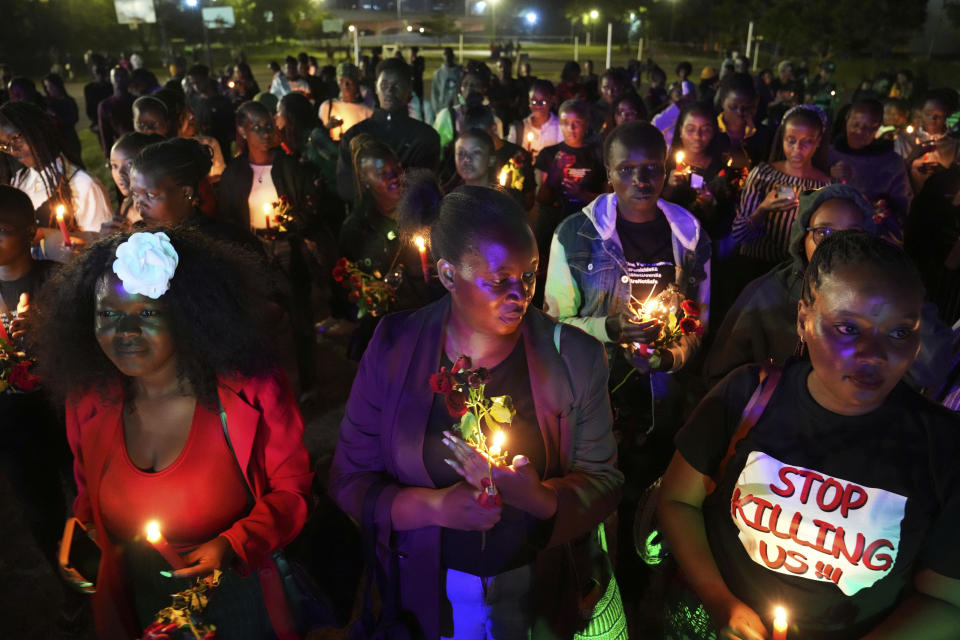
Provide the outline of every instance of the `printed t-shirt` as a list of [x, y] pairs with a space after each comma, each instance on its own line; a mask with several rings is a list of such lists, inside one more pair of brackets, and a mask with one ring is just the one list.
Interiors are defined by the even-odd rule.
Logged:
[[581, 191], [597, 194], [603, 192], [606, 174], [599, 145], [590, 144], [577, 148], [570, 147], [565, 142], [542, 149], [536, 159], [535, 168], [550, 175], [552, 171], [556, 171], [556, 183], [549, 185], [560, 194], [558, 201], [551, 204], [561, 209], [564, 217], [580, 210], [588, 203], [575, 198], [562, 186], [565, 180], [580, 184]]
[[[543, 523], [520, 509], [504, 504], [499, 522], [486, 532], [484, 545], [480, 531], [442, 530], [442, 566], [480, 576], [493, 576], [533, 562], [546, 534]], [[541, 479], [545, 471], [546, 458], [545, 447], [536, 416], [523, 341], [519, 340], [512, 352], [503, 362], [490, 370], [491, 379], [484, 389], [487, 398], [509, 394], [517, 414], [506, 431], [507, 439], [504, 447], [510, 460], [515, 455], [525, 455]], [[450, 416], [442, 394], [435, 394], [423, 446], [424, 463], [432, 481], [439, 488], [449, 487], [463, 479], [443, 461], [455, 457], [442, 442], [444, 429], [457, 433], [453, 427], [459, 420]], [[440, 364], [449, 370], [453, 365], [444, 354]]]
[[616, 222], [617, 233], [622, 246], [626, 263], [627, 276], [630, 280], [632, 297], [643, 302], [650, 296], [658, 294], [670, 283], [675, 281], [675, 268], [672, 244], [672, 231], [664, 214], [658, 210], [655, 220], [639, 223], [628, 221], [618, 214]]
[[[841, 416], [822, 408], [810, 395], [806, 382], [812, 366], [807, 362], [793, 362], [786, 366], [781, 380], [758, 424], [737, 445], [716, 491], [708, 496], [703, 505], [705, 526], [712, 553], [727, 587], [762, 616], [780, 604], [790, 611], [790, 621], [804, 638], [857, 638], [878, 624], [895, 606], [918, 569], [926, 568], [954, 579], [960, 578], [960, 547], [955, 542], [955, 530], [960, 521], [960, 471], [955, 462], [960, 452], [960, 419], [899, 383], [881, 407], [865, 416]], [[724, 454], [758, 380], [758, 366], [744, 366], [731, 373], [708, 394], [676, 437], [677, 451], [698, 471], [711, 477]]]

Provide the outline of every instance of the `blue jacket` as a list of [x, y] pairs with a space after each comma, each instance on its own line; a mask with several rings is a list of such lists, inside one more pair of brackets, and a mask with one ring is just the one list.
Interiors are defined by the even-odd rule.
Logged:
[[[613, 341], [606, 333], [605, 320], [607, 316], [626, 308], [630, 298], [630, 288], [622, 245], [616, 231], [617, 199], [616, 194], [602, 194], [581, 211], [567, 218], [557, 228], [551, 245], [545, 290], [545, 312], [560, 321], [577, 326], [612, 348]], [[672, 232], [677, 285], [684, 296], [698, 302], [701, 307], [701, 319], [705, 328], [708, 317], [710, 288], [710, 240], [695, 217], [686, 209], [660, 199], [657, 204], [666, 217]], [[701, 338], [691, 333], [669, 349], [674, 357], [673, 371], [680, 369], [700, 344]]]

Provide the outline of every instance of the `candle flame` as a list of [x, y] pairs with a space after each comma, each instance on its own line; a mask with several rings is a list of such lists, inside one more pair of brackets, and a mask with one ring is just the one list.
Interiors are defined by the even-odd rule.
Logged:
[[492, 444], [489, 450], [490, 454], [494, 455], [498, 455], [501, 453], [503, 444], [505, 443], [506, 437], [504, 431], [501, 430], [494, 433], [492, 440], [493, 440]]
[[527, 141], [532, 143], [534, 139], [534, 135], [533, 132], [528, 132], [527, 137], [526, 135]]
[[499, 175], [499, 183], [502, 187], [506, 187], [508, 183], [509, 177], [509, 171], [508, 167], [504, 166]]
[[155, 520], [151, 520], [146, 525], [146, 540], [152, 544], [158, 542], [162, 539], [162, 535], [159, 522]]
[[677, 165], [679, 165], [683, 163], [685, 156], [684, 152], [682, 151], [677, 151], [675, 157], [676, 166]]
[[58, 221], [64, 219], [64, 216], [65, 208], [63, 204], [61, 204], [57, 206], [56, 211], [56, 217]]
[[236, 84], [235, 81], [231, 80], [228, 83], [228, 87], [231, 88], [235, 88]]
[[730, 167], [733, 165], [733, 161], [732, 157], [730, 158], [729, 158], [726, 164], [726, 166]]
[[781, 606], [777, 606], [774, 611], [774, 623], [775, 627], [783, 629], [787, 627], [787, 613], [785, 608]]
[[914, 128], [912, 125], [908, 125], [906, 128], [906, 133], [911, 134], [913, 134], [915, 129]]
[[264, 203], [263, 206], [263, 212], [268, 215], [271, 213], [272, 207], [270, 203]]
[[414, 239], [414, 243], [417, 247], [418, 251], [422, 253], [426, 251], [426, 245], [424, 237], [418, 235]]

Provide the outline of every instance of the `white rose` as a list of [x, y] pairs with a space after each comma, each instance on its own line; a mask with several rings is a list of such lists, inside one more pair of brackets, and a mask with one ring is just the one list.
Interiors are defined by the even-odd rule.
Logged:
[[141, 294], [156, 300], [169, 289], [169, 283], [175, 272], [179, 258], [167, 235], [162, 232], [151, 233], [139, 232], [131, 235], [128, 240], [117, 246], [116, 259], [113, 264], [113, 271], [120, 279], [125, 290], [131, 294]]

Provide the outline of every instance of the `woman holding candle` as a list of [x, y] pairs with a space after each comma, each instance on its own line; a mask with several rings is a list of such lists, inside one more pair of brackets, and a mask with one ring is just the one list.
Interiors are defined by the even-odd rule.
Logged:
[[[960, 513], [960, 479], [955, 462], [960, 450], [960, 423], [955, 415], [935, 405], [900, 383], [919, 349], [923, 287], [915, 268], [899, 249], [870, 233], [843, 231], [828, 235], [817, 248], [805, 273], [796, 327], [807, 356], [763, 377], [758, 366], [743, 367], [728, 375], [701, 403], [677, 437], [677, 451], [662, 481], [658, 512], [660, 525], [688, 585], [709, 613], [720, 637], [765, 638], [776, 605], [789, 608], [790, 636], [806, 638], [953, 638], [960, 623], [960, 564], [955, 553], [955, 532]], [[756, 399], [748, 419], [745, 410], [752, 393]]]
[[721, 112], [716, 117], [718, 143], [721, 151], [729, 154], [734, 159], [734, 166], [751, 168], [769, 156], [773, 133], [768, 127], [759, 123], [760, 119], [756, 117], [760, 99], [752, 76], [747, 73], [733, 73], [724, 77], [720, 84], [715, 101]]
[[[376, 503], [376, 533], [387, 549], [402, 555], [400, 575], [402, 607], [414, 613], [427, 638], [486, 638], [488, 628], [494, 637], [527, 637], [535, 624], [549, 624], [559, 637], [570, 637], [569, 616], [576, 617], [575, 580], [563, 572], [564, 543], [584, 537], [615, 508], [623, 476], [616, 470], [602, 347], [580, 332], [566, 328], [557, 333], [553, 321], [530, 307], [539, 255], [523, 212], [508, 195], [480, 187], [463, 187], [444, 197], [430, 236], [440, 280], [449, 295], [425, 308], [384, 318], [362, 362], [345, 412], [331, 474], [330, 492], [343, 509], [359, 520], [368, 488], [380, 479], [389, 482]], [[443, 444], [444, 434], [458, 420], [448, 413], [443, 395], [431, 391], [430, 376], [465, 353], [472, 358], [472, 366], [489, 368], [488, 396], [509, 393], [517, 410], [504, 446], [515, 456], [512, 465], [493, 465], [492, 473], [504, 506], [488, 510], [477, 503], [480, 488], [466, 483], [454, 467], [488, 467], [486, 461], [457, 441], [452, 450]]]
[[[67, 433], [75, 457], [74, 470], [79, 490], [73, 513], [94, 532], [103, 554], [93, 605], [99, 638], [136, 638], [160, 608], [170, 605], [169, 594], [189, 586], [190, 578], [221, 570], [225, 575], [212, 596], [205, 615], [225, 638], [293, 637], [271, 553], [294, 539], [306, 519], [311, 473], [302, 439], [302, 423], [288, 383], [275, 366], [267, 343], [263, 301], [267, 295], [265, 274], [253, 255], [187, 230], [116, 235], [97, 243], [59, 274], [45, 291], [36, 336], [47, 383], [66, 397]], [[187, 566], [164, 578], [171, 565], [148, 547], [145, 527], [156, 520], [161, 534]]]
[[112, 217], [109, 199], [103, 186], [88, 173], [74, 166], [63, 156], [54, 121], [38, 107], [28, 102], [9, 102], [0, 106], [0, 149], [21, 164], [22, 168], [12, 176], [11, 185], [24, 191], [30, 198], [44, 228], [57, 225], [54, 215], [57, 205], [64, 205], [68, 230], [98, 233], [102, 224]]
[[530, 115], [525, 118], [520, 125], [512, 125], [508, 138], [511, 143], [518, 145], [535, 156], [544, 148], [561, 142], [563, 138], [558, 117], [551, 110], [556, 99], [556, 90], [550, 80], [538, 79], [533, 82], [529, 91], [529, 105]]

